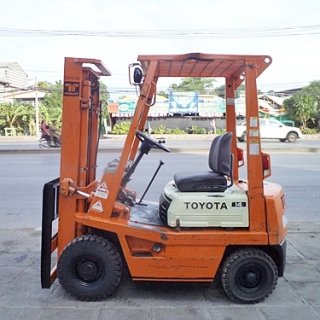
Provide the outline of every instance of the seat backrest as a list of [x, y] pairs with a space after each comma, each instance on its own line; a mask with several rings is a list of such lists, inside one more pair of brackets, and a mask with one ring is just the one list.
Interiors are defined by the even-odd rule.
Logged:
[[208, 163], [209, 161], [209, 166], [211, 170], [217, 173], [229, 176], [231, 175], [232, 165], [231, 147], [232, 133], [230, 132], [225, 133], [225, 134], [217, 136], [212, 142], [210, 149]]

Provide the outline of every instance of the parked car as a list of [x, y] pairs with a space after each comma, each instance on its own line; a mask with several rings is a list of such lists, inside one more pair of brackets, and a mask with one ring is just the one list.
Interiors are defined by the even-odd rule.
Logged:
[[[260, 137], [264, 139], [278, 139], [282, 142], [288, 141], [291, 142], [295, 142], [297, 139], [302, 137], [302, 134], [299, 128], [291, 126], [286, 126], [281, 122], [275, 119], [264, 118], [260, 118]], [[246, 140], [246, 121], [243, 121], [236, 126], [236, 130], [238, 141], [242, 142]]]

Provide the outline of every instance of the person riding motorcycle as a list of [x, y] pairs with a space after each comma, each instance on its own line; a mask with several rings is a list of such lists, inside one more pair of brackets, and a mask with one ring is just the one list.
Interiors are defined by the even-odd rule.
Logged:
[[45, 121], [46, 120], [42, 120], [41, 123], [40, 130], [41, 128], [41, 139], [45, 139], [47, 142], [49, 146], [53, 146], [60, 145], [60, 136], [56, 127], [56, 123], [55, 119], [52, 123], [48, 125]]
[[57, 128], [56, 127], [56, 120], [54, 120], [51, 122], [53, 123], [48, 125], [48, 130], [50, 137], [50, 145], [53, 146], [57, 143], [60, 144], [60, 136], [58, 132], [59, 132]]
[[50, 138], [50, 134], [48, 129], [48, 125], [47, 125], [45, 120], [43, 120], [42, 119], [40, 128], [41, 130], [41, 139], [46, 138], [44, 139], [49, 140]]

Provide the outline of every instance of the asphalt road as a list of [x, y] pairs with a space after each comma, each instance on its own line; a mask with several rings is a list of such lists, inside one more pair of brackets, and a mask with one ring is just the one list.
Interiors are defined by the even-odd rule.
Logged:
[[[44, 183], [59, 176], [59, 157], [58, 153], [47, 154], [37, 153], [1, 154], [0, 161], [0, 225], [5, 228], [24, 227], [41, 227], [42, 188]], [[272, 177], [268, 179], [283, 186], [286, 197], [288, 221], [319, 222], [320, 218], [319, 210], [320, 204], [320, 169], [319, 165], [320, 159], [320, 153], [285, 153], [271, 152], [272, 160]], [[203, 153], [174, 153], [170, 154], [157, 152], [151, 153], [143, 158], [129, 185], [137, 191], [139, 196], [141, 196], [160, 160], [165, 162], [146, 196], [146, 200], [157, 201], [165, 184], [173, 178], [174, 173], [181, 171], [193, 171], [207, 168], [207, 155]], [[98, 178], [101, 174], [104, 164], [117, 157], [119, 154], [102, 152], [98, 156]], [[240, 177], [244, 177], [246, 171], [242, 169]]]
[[[256, 305], [236, 305], [228, 299], [216, 281], [211, 284], [187, 283], [135, 283], [127, 276], [123, 277], [119, 288], [112, 297], [100, 302], [80, 302], [66, 294], [57, 280], [49, 290], [42, 290], [39, 281], [41, 222], [42, 188], [44, 183], [58, 176], [59, 170], [59, 152], [47, 153], [36, 152], [0, 153], [0, 273], [5, 276], [0, 277], [0, 320], [21, 319], [25, 320], [60, 319], [128, 319], [151, 320], [170, 319], [183, 320], [206, 319], [268, 320], [272, 319], [311, 320], [320, 320], [319, 245], [320, 241], [319, 224], [319, 163], [320, 153], [280, 152], [271, 152], [273, 168], [273, 176], [269, 179], [283, 184], [287, 199], [287, 215], [289, 219], [288, 248], [287, 264], [284, 277], [279, 280], [275, 291], [266, 301]], [[156, 201], [164, 185], [177, 171], [207, 168], [207, 155], [198, 151], [197, 153], [151, 153], [143, 159], [134, 176], [131, 184], [141, 195], [161, 158], [165, 163], [146, 198]], [[105, 150], [98, 155], [98, 176], [102, 172], [104, 164], [119, 155]]]

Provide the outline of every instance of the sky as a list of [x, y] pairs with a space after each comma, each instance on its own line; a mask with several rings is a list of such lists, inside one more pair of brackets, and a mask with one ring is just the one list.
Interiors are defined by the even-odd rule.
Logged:
[[[270, 0], [266, 1], [250, 0], [134, 0], [34, 0], [30, 1], [20, 0], [2, 1], [0, 12], [0, 62], [18, 62], [27, 73], [31, 86], [36, 80], [54, 82], [63, 79], [63, 71], [64, 57], [93, 58], [102, 60], [111, 72], [113, 76], [103, 79], [110, 91], [130, 89], [128, 81], [128, 64], [135, 62], [139, 54], [178, 54], [196, 52], [215, 54], [255, 54], [270, 55], [273, 61], [271, 65], [258, 79], [258, 88], [265, 91], [272, 90], [278, 91], [306, 86], [313, 80], [320, 80], [320, 0], [295, 1], [291, 0]], [[158, 89], [166, 89], [172, 82], [179, 83], [179, 79], [165, 79], [159, 82]]]

